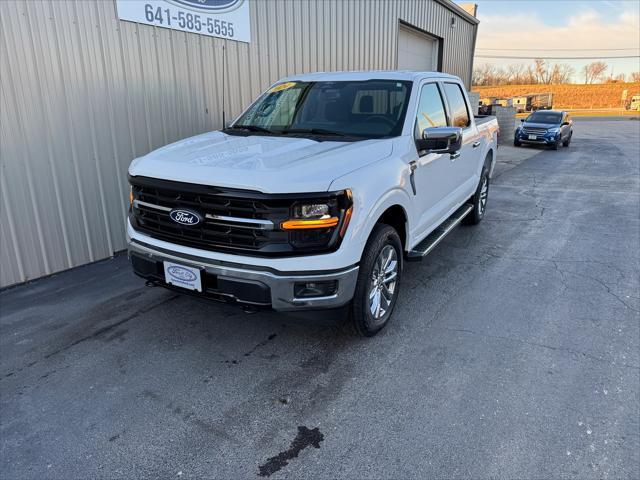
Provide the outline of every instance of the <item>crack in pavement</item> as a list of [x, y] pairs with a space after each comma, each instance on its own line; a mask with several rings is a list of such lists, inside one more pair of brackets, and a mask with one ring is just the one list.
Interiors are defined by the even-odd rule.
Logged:
[[570, 348], [554, 346], [552, 345], [529, 341], [511, 337], [496, 335], [485, 334], [469, 329], [462, 329], [435, 325], [434, 327], [444, 330], [458, 332], [467, 333], [481, 337], [490, 339], [505, 340], [511, 342], [516, 342], [525, 345], [542, 348], [554, 351], [570, 353], [575, 356], [580, 356], [599, 362], [613, 366], [619, 366], [636, 370], [640, 370], [640, 366], [624, 363], [618, 363], [614, 361], [609, 361], [601, 357], [596, 356], [592, 354]]
[[[535, 261], [552, 264], [557, 272], [561, 275], [563, 285], [566, 290], [570, 288], [565, 279], [565, 275], [572, 275], [581, 278], [589, 279], [595, 282], [604, 288], [607, 294], [614, 298], [626, 308], [632, 311], [640, 313], [640, 310], [629, 304], [611, 289], [610, 285], [600, 279], [587, 274], [564, 270], [557, 264], [566, 262], [569, 263], [588, 263], [591, 261], [570, 261], [520, 256], [512, 256], [498, 255], [489, 251], [484, 251], [483, 253], [493, 258], [500, 259], [506, 259], [518, 261], [526, 260], [529, 261]], [[594, 261], [591, 263], [597, 263], [608, 267], [614, 270], [623, 278], [627, 278], [620, 269], [611, 265], [601, 262]], [[637, 298], [630, 295], [629, 298]]]

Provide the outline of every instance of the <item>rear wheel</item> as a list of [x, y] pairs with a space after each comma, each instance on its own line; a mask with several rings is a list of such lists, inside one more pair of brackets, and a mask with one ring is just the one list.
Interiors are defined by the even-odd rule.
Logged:
[[470, 225], [477, 225], [483, 218], [485, 213], [488, 197], [490, 179], [489, 178], [489, 169], [486, 163], [482, 170], [480, 180], [476, 191], [470, 199], [473, 207], [472, 211], [463, 219], [463, 223]]
[[356, 289], [347, 320], [347, 327], [351, 332], [361, 336], [373, 336], [385, 327], [390, 319], [398, 297], [402, 268], [402, 245], [397, 232], [393, 227], [379, 223], [374, 229], [365, 247], [363, 256], [360, 265]]

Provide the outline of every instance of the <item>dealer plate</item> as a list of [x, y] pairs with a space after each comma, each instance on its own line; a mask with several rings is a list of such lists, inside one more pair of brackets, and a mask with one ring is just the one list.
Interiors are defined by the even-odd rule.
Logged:
[[200, 269], [164, 261], [164, 267], [165, 281], [169, 284], [190, 290], [202, 292], [201, 270]]
[[528, 137], [529, 140], [535, 140], [537, 139], [537, 135], [529, 134]]

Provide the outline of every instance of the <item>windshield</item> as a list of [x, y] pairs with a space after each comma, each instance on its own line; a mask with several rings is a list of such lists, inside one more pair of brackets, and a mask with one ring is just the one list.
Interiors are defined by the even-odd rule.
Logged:
[[332, 140], [357, 140], [365, 138], [378, 138], [400, 135], [407, 108], [412, 82], [389, 80], [360, 81], [288, 82], [274, 86], [260, 97], [226, 132], [230, 132], [243, 130], [254, 133], [277, 135], [330, 136]]
[[533, 123], [552, 124], [559, 124], [561, 120], [561, 114], [556, 112], [543, 112], [539, 111], [530, 115], [525, 121]]

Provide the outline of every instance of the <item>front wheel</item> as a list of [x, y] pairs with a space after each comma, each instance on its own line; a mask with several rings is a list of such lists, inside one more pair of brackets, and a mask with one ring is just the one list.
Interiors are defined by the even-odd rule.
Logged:
[[398, 295], [402, 270], [402, 245], [397, 232], [393, 227], [379, 223], [374, 229], [365, 247], [361, 261], [355, 293], [352, 301], [347, 324], [351, 332], [361, 336], [373, 336], [385, 327], [390, 320]]
[[563, 146], [565, 147], [569, 147], [571, 141], [572, 133], [570, 133], [566, 140], [563, 142]]

